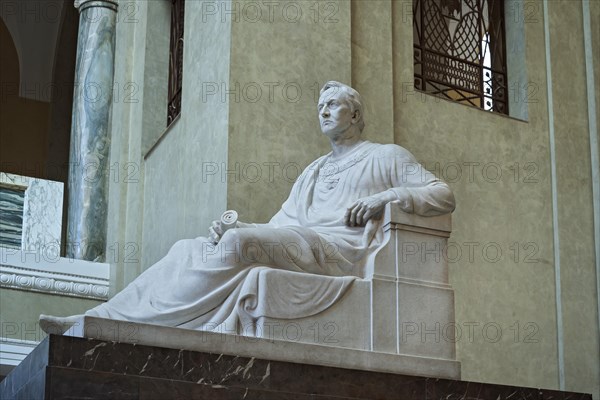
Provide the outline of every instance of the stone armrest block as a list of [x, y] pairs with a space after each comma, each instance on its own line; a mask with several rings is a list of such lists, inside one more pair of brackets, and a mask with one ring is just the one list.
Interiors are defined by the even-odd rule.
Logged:
[[382, 227], [384, 231], [384, 240], [382, 245], [371, 257], [366, 266], [365, 275], [366, 279], [375, 278], [392, 280], [396, 279], [426, 281], [434, 285], [448, 285], [448, 271], [447, 258], [445, 252], [448, 238], [451, 232], [451, 214], [426, 217], [403, 212], [398, 204], [394, 202], [387, 205], [383, 217]]

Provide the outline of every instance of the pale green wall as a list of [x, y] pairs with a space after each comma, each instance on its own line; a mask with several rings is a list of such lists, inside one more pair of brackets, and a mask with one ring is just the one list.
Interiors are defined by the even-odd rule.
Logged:
[[[404, 95], [402, 82], [412, 82], [412, 22], [402, 23], [402, 9], [395, 6], [394, 47], [396, 142], [412, 150], [420, 161], [431, 167], [436, 161], [446, 168], [446, 177], [455, 193], [458, 207], [453, 216], [454, 226], [452, 238], [463, 250], [462, 260], [451, 264], [451, 280], [456, 292], [456, 319], [459, 324], [478, 323], [472, 344], [466, 337], [457, 342], [457, 354], [462, 363], [463, 379], [555, 388], [559, 386], [552, 207], [550, 153], [542, 2], [530, 2], [525, 10], [534, 11], [525, 22], [529, 82], [535, 90], [529, 98], [529, 123], [484, 112], [428, 96]], [[560, 243], [565, 389], [599, 393], [598, 316], [594, 266], [590, 154], [587, 125], [587, 108], [583, 56], [583, 37], [580, 2], [553, 2], [549, 2], [557, 168], [558, 224]], [[482, 326], [487, 323], [497, 323], [503, 334], [498, 343], [487, 343], [482, 336]], [[497, 263], [486, 260], [481, 250], [488, 243], [502, 250], [503, 255]], [[492, 169], [487, 177], [483, 165], [494, 162], [502, 168], [502, 178], [495, 183]], [[540, 329], [533, 337], [539, 342], [526, 343], [524, 335], [533, 331], [523, 329], [529, 321]], [[528, 252], [535, 250], [537, 263], [526, 263], [524, 259]], [[453, 162], [462, 166], [462, 178], [455, 178]], [[469, 261], [466, 251], [477, 243], [473, 259]], [[524, 176], [534, 172], [535, 182], [525, 183]], [[515, 183], [515, 163], [519, 163], [520, 179]], [[519, 340], [514, 337], [517, 320], [521, 330]], [[521, 246], [519, 257], [513, 252], [515, 242]], [[472, 177], [466, 163], [475, 163]]]
[[393, 78], [392, 23], [391, 0], [383, 0], [376, 3], [365, 1], [353, 1], [351, 13], [352, 21], [352, 85], [359, 89], [364, 102], [366, 127], [363, 134], [366, 139], [376, 142], [387, 143], [394, 143], [394, 93]]
[[53, 295], [29, 291], [14, 290], [2, 288], [0, 291], [0, 326], [1, 328], [0, 337], [20, 340], [39, 341], [43, 339], [46, 335], [39, 327], [38, 319], [40, 314], [63, 316], [81, 314], [87, 310], [100, 304], [100, 301], [63, 296]]
[[[306, 12], [300, 22], [292, 23], [275, 14], [273, 22], [231, 22], [231, 16], [202, 19], [202, 1], [186, 1], [184, 84], [182, 117], [143, 160], [145, 138], [139, 117], [157, 105], [147, 90], [161, 97], [160, 90], [145, 82], [160, 66], [150, 66], [147, 45], [153, 32], [162, 29], [149, 17], [147, 25], [118, 26], [117, 54], [130, 54], [129, 48], [136, 46], [132, 56], [117, 57], [116, 79], [137, 79], [144, 85], [143, 103], [113, 108], [113, 151], [111, 158], [140, 162], [140, 181], [135, 184], [120, 183], [111, 186], [111, 220], [108, 236], [123, 244], [132, 242], [140, 246], [139, 263], [114, 262], [111, 278], [116, 290], [166, 253], [177, 239], [204, 235], [209, 222], [227, 208], [237, 209], [245, 221], [266, 222], [287, 196], [293, 182], [282, 174], [282, 167], [289, 165], [288, 176], [328, 150], [327, 142], [318, 131], [315, 90], [329, 78], [351, 83], [362, 93], [366, 106], [366, 139], [403, 145], [432, 170], [438, 162], [457, 198], [452, 239], [463, 252], [459, 261], [450, 264], [452, 284], [456, 292], [456, 318], [464, 333], [456, 348], [464, 379], [507, 384], [559, 388], [558, 334], [556, 312], [552, 190], [543, 15], [541, 0], [526, 2], [526, 64], [529, 85], [528, 122], [502, 116], [412, 92], [413, 73], [412, 24], [409, 1], [336, 1], [335, 22], [324, 23], [322, 13], [316, 22], [307, 2], [294, 2]], [[558, 223], [560, 246], [565, 389], [599, 394], [598, 317], [593, 247], [590, 151], [587, 125], [581, 8], [580, 1], [549, 1], [557, 169]], [[257, 85], [263, 89], [261, 100], [253, 103], [242, 90], [239, 102], [232, 93], [221, 100], [223, 86], [212, 96], [202, 99], [203, 89], [212, 82], [227, 87]], [[285, 98], [280, 89], [285, 84], [297, 85], [303, 92], [297, 103]], [[491, 323], [503, 330], [497, 344], [483, 337], [483, 325]], [[496, 262], [487, 261], [481, 249], [487, 244], [501, 249], [503, 256]], [[256, 182], [242, 171], [254, 162], [263, 176]], [[592, 32], [599, 32], [598, 2], [592, 2]], [[202, 177], [202, 167], [216, 162], [219, 174]], [[220, 174], [224, 162], [234, 172], [225, 183]], [[502, 178], [494, 182], [494, 169], [484, 170], [484, 165], [501, 167]], [[594, 54], [596, 82], [600, 80], [598, 47]], [[268, 82], [278, 82], [272, 101], [268, 96]], [[268, 182], [269, 169], [264, 163], [275, 163], [273, 182]], [[458, 180], [451, 174], [459, 164], [463, 175]], [[469, 323], [473, 326], [474, 340], [468, 340]], [[472, 260], [469, 256], [469, 246], [476, 246]], [[533, 250], [533, 263], [524, 261]], [[139, 2], [145, 8], [153, 2]]]
[[142, 264], [145, 268], [164, 256], [173, 243], [178, 239], [205, 236], [211, 221], [218, 218], [226, 208], [226, 183], [220, 179], [220, 175], [202, 174], [210, 168], [227, 161], [228, 125], [228, 101], [223, 101], [217, 96], [203, 96], [209, 84], [229, 81], [231, 24], [215, 18], [205, 18], [201, 11], [202, 1], [188, 1], [185, 5], [184, 61], [183, 72], [184, 78], [181, 115], [145, 160], [143, 243]]
[[[457, 208], [453, 215], [453, 231], [451, 239], [462, 251], [462, 257], [450, 265], [451, 282], [455, 290], [456, 321], [463, 329], [463, 338], [457, 342], [457, 357], [462, 363], [463, 379], [555, 388], [558, 384], [552, 231], [552, 214], [547, 114], [545, 99], [545, 76], [543, 26], [540, 12], [537, 23], [526, 24], [528, 79], [539, 89], [535, 102], [529, 104], [529, 123], [428, 96], [403, 92], [403, 83], [412, 81], [412, 21], [395, 25], [395, 65], [397, 77], [395, 102], [396, 142], [412, 150], [418, 159], [431, 167], [439, 161], [442, 177], [448, 181], [456, 196]], [[534, 338], [538, 343], [525, 343], [524, 325], [531, 322], [540, 329]], [[523, 177], [527, 163], [538, 170], [534, 176], [535, 182], [525, 183]], [[495, 337], [495, 328], [482, 329], [488, 323], [497, 324], [503, 333], [498, 343], [490, 343]], [[536, 247], [523, 248], [523, 246], [537, 246], [536, 263], [525, 263], [525, 256]], [[502, 257], [496, 262], [489, 262], [497, 257], [491, 249], [487, 261], [483, 247], [502, 250]], [[520, 176], [517, 183], [510, 167], [519, 164]], [[496, 183], [495, 166], [501, 166], [502, 177]], [[472, 341], [467, 336], [469, 323], [474, 323]], [[396, 22], [401, 20], [403, 10], [395, 8]], [[516, 341], [514, 336], [517, 320], [521, 331]], [[518, 256], [511, 248], [515, 242], [521, 248]], [[455, 164], [460, 166], [462, 176], [457, 179]], [[469, 245], [474, 248], [473, 258], [469, 253]]]
[[112, 296], [140, 273], [140, 258], [143, 197], [143, 179], [144, 165], [142, 155], [142, 133], [141, 116], [144, 105], [144, 59], [147, 22], [147, 2], [136, 2], [137, 11], [134, 22], [130, 23], [121, 22], [116, 24], [115, 63], [115, 83], [124, 84], [133, 84], [136, 91], [132, 101], [126, 101], [121, 97], [112, 104], [110, 132], [111, 138], [110, 163], [113, 171], [109, 179], [106, 263], [111, 265], [110, 290]]
[[582, 7], [580, 2], [564, 2], [549, 1], [549, 13], [551, 26], [563, 25], [570, 26], [568, 30], [551, 30], [552, 78], [554, 89], [554, 113], [556, 144], [558, 204], [558, 223], [560, 239], [561, 277], [564, 332], [565, 382], [567, 390], [584, 387], [598, 395], [599, 387], [598, 377], [600, 376], [598, 335], [587, 333], [598, 332], [598, 316], [597, 305], [594, 301], [596, 288], [594, 262], [594, 237], [590, 150], [584, 52]]
[[[134, 102], [114, 104], [112, 110], [112, 123], [111, 164], [120, 168], [119, 179], [110, 179], [108, 244], [107, 254], [112, 255], [107, 261], [111, 263], [111, 293], [116, 293], [135, 278], [141, 271], [161, 258], [177, 239], [205, 235], [210, 222], [226, 208], [226, 185], [220, 180], [202, 179], [202, 162], [225, 162], [227, 158], [227, 128], [228, 104], [220, 101], [203, 101], [201, 94], [204, 82], [227, 82], [229, 77], [230, 24], [214, 19], [203, 21], [200, 9], [202, 1], [186, 2], [184, 61], [184, 79], [181, 117], [166, 130], [166, 99], [167, 93], [165, 68], [168, 57], [168, 40], [164, 33], [168, 28], [170, 9], [162, 2], [135, 1], [135, 22], [117, 24], [117, 56], [115, 62], [115, 82], [133, 82], [137, 90]], [[116, 258], [114, 248], [120, 250]]]
[[[336, 8], [335, 21], [324, 22], [325, 15], [314, 14], [310, 8], [314, 3], [282, 0], [274, 10], [272, 23], [265, 15], [262, 22], [252, 23], [248, 17], [232, 25], [232, 35], [230, 85], [240, 82], [240, 87], [249, 87], [255, 83], [264, 89], [260, 100], [256, 101], [249, 91], [245, 97], [243, 92], [239, 102], [230, 102], [229, 137], [229, 168], [233, 170], [238, 162], [240, 166], [239, 182], [230, 180], [228, 186], [227, 206], [240, 212], [240, 219], [246, 221], [267, 222], [287, 197], [293, 181], [308, 163], [329, 151], [327, 142], [319, 130], [316, 106], [319, 88], [328, 80], [350, 81], [351, 75], [350, 9], [348, 1], [333, 1], [327, 3]], [[260, 166], [262, 178], [256, 182], [257, 175], [252, 171], [249, 162]], [[277, 82], [280, 86], [274, 87], [273, 97], [269, 99], [268, 82]], [[295, 22], [297, 9], [302, 11], [302, 17]], [[269, 172], [273, 172], [273, 180], [269, 181]], [[284, 90], [287, 86], [287, 97]]]

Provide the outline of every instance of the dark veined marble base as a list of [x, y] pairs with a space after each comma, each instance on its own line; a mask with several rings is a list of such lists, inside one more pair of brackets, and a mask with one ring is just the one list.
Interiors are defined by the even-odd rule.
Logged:
[[519, 400], [523, 399], [550, 400], [592, 400], [591, 394], [572, 393], [541, 389], [527, 388], [356, 370], [199, 352], [63, 336], [50, 335], [16, 368], [0, 384], [0, 399], [15, 399], [216, 399], [388, 399], [399, 400], [460, 399]]

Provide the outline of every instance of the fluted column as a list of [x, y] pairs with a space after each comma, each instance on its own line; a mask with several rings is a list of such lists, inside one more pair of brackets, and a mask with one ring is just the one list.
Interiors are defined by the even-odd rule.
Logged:
[[68, 200], [67, 257], [88, 260], [102, 260], [104, 256], [106, 233], [108, 168], [110, 138], [108, 133], [110, 108], [112, 97], [115, 49], [115, 34], [117, 7], [116, 1], [104, 0], [77, 0], [74, 5], [80, 11], [73, 106], [70, 151], [70, 162], [68, 188]]

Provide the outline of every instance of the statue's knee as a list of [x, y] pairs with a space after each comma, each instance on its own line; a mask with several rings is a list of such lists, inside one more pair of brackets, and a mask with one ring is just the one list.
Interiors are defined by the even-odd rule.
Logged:
[[257, 252], [257, 242], [251, 231], [247, 229], [231, 229], [224, 234], [220, 242], [223, 250], [232, 255], [236, 256], [238, 262], [250, 263], [258, 261], [260, 255]]
[[244, 240], [244, 235], [240, 231], [240, 229], [235, 228], [229, 230], [224, 233], [220, 241], [221, 244], [226, 246], [227, 248], [232, 249], [241, 247], [242, 243]]

